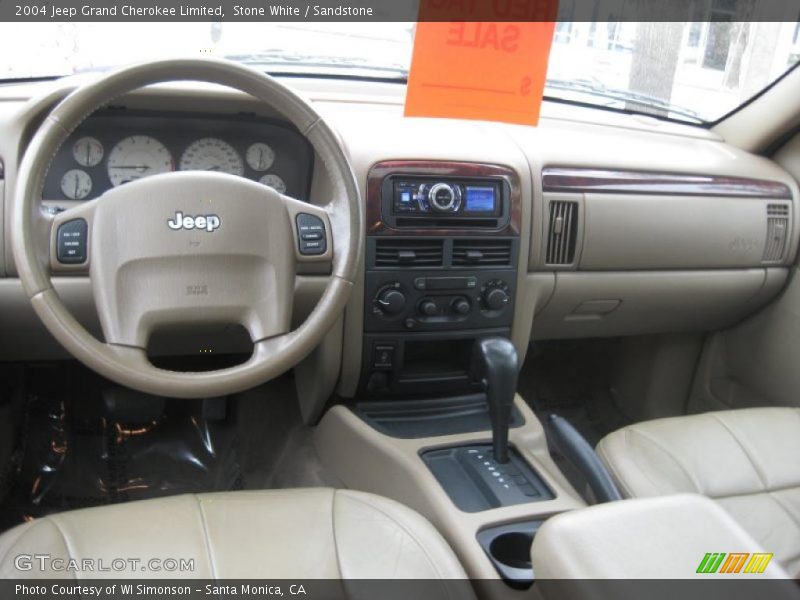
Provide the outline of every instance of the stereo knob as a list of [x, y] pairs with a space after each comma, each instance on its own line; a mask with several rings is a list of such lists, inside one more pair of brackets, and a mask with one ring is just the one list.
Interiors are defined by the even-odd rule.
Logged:
[[419, 307], [419, 311], [424, 315], [430, 317], [436, 316], [438, 312], [438, 306], [433, 300], [429, 299], [425, 299], [420, 302]]
[[406, 296], [400, 291], [396, 289], [387, 289], [380, 292], [376, 299], [377, 306], [384, 314], [391, 315], [397, 315], [402, 311], [406, 303]]
[[463, 316], [469, 313], [471, 308], [471, 304], [465, 297], [459, 297], [452, 300], [451, 307], [455, 313]]
[[428, 198], [430, 206], [435, 210], [441, 212], [454, 212], [458, 209], [459, 199], [459, 195], [457, 189], [452, 185], [445, 183], [437, 183], [431, 187], [428, 193]]
[[483, 296], [484, 305], [490, 310], [502, 310], [510, 300], [509, 294], [504, 290], [498, 287], [487, 290]]

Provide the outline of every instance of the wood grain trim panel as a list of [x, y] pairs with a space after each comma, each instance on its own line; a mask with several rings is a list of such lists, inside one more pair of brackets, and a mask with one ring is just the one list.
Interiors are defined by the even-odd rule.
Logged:
[[[444, 236], [468, 236], [519, 235], [521, 230], [522, 204], [521, 188], [518, 174], [512, 169], [499, 165], [464, 162], [414, 160], [392, 160], [376, 163], [370, 168], [367, 178], [366, 211], [367, 234], [372, 235], [400, 236], [417, 235]], [[391, 175], [438, 177], [482, 177], [501, 178], [508, 183], [510, 191], [510, 217], [507, 224], [498, 229], [482, 228], [459, 228], [455, 227], [439, 228], [415, 228], [411, 227], [393, 228], [383, 221], [381, 211], [381, 189], [384, 179]]]
[[546, 167], [542, 173], [543, 190], [547, 192], [582, 192], [675, 195], [717, 196], [751, 198], [792, 200], [790, 187], [782, 182], [749, 178], [724, 176], [650, 172], [559, 167]]

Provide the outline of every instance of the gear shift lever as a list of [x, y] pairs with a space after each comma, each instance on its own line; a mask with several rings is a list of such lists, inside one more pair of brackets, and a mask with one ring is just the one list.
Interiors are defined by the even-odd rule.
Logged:
[[508, 437], [511, 412], [518, 379], [518, 359], [515, 347], [508, 339], [497, 337], [476, 340], [473, 354], [474, 371], [485, 387], [492, 427], [494, 460], [499, 463], [508, 463]]

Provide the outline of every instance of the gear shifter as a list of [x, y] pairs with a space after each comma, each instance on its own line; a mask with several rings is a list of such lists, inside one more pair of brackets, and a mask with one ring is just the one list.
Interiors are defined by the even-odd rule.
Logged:
[[474, 373], [484, 386], [492, 425], [493, 443], [493, 458], [498, 463], [507, 463], [509, 459], [508, 446], [508, 438], [511, 413], [518, 379], [518, 359], [515, 347], [508, 339], [496, 337], [477, 339], [473, 353]]

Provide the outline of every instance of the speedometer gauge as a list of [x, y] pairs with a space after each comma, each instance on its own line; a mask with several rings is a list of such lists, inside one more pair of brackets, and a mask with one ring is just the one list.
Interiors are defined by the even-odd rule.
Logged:
[[253, 170], [260, 171], [266, 171], [272, 166], [275, 156], [274, 150], [265, 143], [259, 142], [251, 145], [246, 152], [246, 159], [248, 164]]
[[110, 181], [115, 186], [152, 175], [174, 171], [174, 162], [172, 156], [166, 147], [153, 137], [142, 135], [133, 135], [122, 140], [114, 146], [109, 155], [107, 168]]
[[208, 137], [196, 140], [184, 151], [180, 161], [180, 170], [216, 171], [240, 176], [244, 174], [244, 167], [242, 159], [238, 152], [228, 143], [220, 139]]

